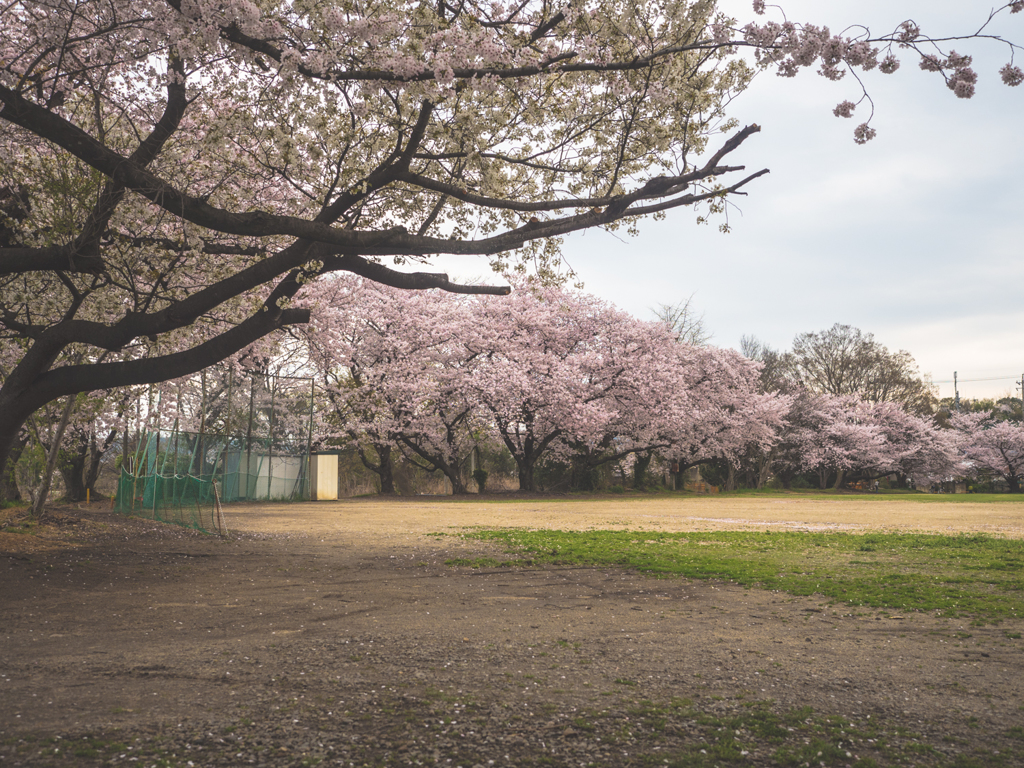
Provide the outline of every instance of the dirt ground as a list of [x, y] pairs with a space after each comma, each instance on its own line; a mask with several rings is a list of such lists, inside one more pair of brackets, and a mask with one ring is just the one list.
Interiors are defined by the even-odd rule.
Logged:
[[473, 526], [585, 529], [705, 530], [709, 528], [974, 531], [1024, 539], [1024, 504], [916, 503], [885, 498], [623, 499], [562, 500], [524, 499], [513, 504], [427, 499], [226, 507], [230, 537], [222, 539], [151, 522], [119, 518], [100, 509], [64, 508], [33, 534], [0, 532], [0, 765], [364, 765], [513, 766], [1024, 765], [1024, 643], [1020, 621], [984, 626], [918, 613], [871, 612], [722, 583], [661, 579], [605, 568], [475, 569], [448, 567], [445, 559], [493, 554], [486, 544], [438, 535]]

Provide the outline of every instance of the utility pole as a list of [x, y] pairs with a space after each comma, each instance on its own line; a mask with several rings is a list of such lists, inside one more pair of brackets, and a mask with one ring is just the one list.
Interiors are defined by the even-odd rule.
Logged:
[[958, 372], [954, 371], [954, 401], [953, 406], [955, 411], [960, 412], [960, 402], [957, 381], [957, 373]]
[[1024, 423], [1024, 373], [1022, 373], [1020, 381], [1016, 382], [1015, 383], [1021, 391], [1022, 420], [1022, 423]]

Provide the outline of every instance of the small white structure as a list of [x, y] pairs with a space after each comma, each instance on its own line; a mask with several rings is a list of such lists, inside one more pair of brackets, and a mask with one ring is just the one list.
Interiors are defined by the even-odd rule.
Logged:
[[314, 454], [310, 456], [311, 472], [311, 488], [310, 497], [314, 500], [335, 500], [339, 498], [338, 475], [338, 469], [339, 463], [337, 454]]
[[225, 452], [224, 461], [225, 466], [223, 500], [232, 501], [241, 499], [274, 500], [297, 498], [297, 494], [303, 497], [302, 488], [304, 481], [303, 465], [304, 456], [274, 456], [262, 453], [234, 450]]

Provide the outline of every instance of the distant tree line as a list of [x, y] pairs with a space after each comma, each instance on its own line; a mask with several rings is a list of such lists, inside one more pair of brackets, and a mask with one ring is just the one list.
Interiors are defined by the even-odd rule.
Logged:
[[[289, 369], [315, 380], [316, 404], [307, 401], [256, 404], [256, 415], [285, 433], [302, 433], [315, 410], [311, 442], [315, 447], [345, 450], [385, 495], [410, 490], [409, 471], [445, 477], [456, 495], [485, 486], [488, 469], [513, 473], [521, 490], [589, 490], [628, 485], [642, 490], [698, 465], [705, 481], [724, 488], [801, 487], [840, 488], [856, 485], [926, 486], [966, 477], [983, 488], [997, 481], [1016, 493], [1024, 467], [1024, 434], [1018, 400], [963, 402], [958, 412], [939, 400], [907, 351], [891, 352], [869, 334], [840, 324], [822, 332], [798, 334], [790, 351], [778, 351], [752, 337], [743, 337], [740, 353], [708, 345], [710, 336], [688, 302], [657, 310], [657, 321], [643, 322], [586, 293], [523, 282], [509, 298], [405, 291], [355, 277], [338, 277], [309, 288], [299, 299], [311, 312], [311, 323], [290, 336], [258, 342], [217, 369], [148, 389], [143, 409], [138, 388], [79, 395], [58, 446], [56, 464], [69, 499], [80, 500], [94, 487], [103, 455], [119, 449], [144, 410], [150, 422], [184, 430], [222, 430], [245, 421], [246, 397], [231, 398], [232, 383]], [[34, 501], [60, 416], [56, 402], [30, 419], [0, 487], [5, 499], [17, 499], [27, 487]], [[475, 485], [467, 458], [474, 455]]]

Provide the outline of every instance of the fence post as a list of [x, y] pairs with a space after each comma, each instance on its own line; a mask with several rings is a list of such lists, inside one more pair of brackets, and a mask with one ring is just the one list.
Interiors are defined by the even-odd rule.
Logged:
[[249, 475], [251, 468], [251, 453], [252, 431], [252, 425], [254, 410], [254, 398], [255, 376], [250, 374], [250, 404], [246, 437], [246, 452], [245, 481], [246, 485], [244, 499], [250, 498], [250, 482]]
[[276, 384], [271, 384], [271, 401], [270, 412], [267, 447], [268, 453], [268, 494], [267, 496], [268, 502], [271, 498], [271, 492], [273, 473], [273, 436], [275, 409]]
[[312, 500], [313, 489], [312, 482], [311, 450], [312, 444], [312, 435], [315, 393], [315, 378], [311, 376], [310, 403], [309, 418], [307, 440], [306, 467], [305, 479], [306, 485], [306, 495], [309, 500]]

